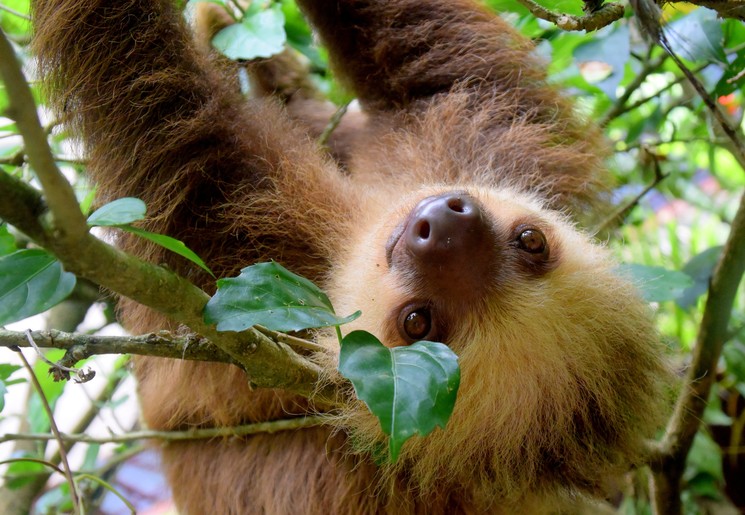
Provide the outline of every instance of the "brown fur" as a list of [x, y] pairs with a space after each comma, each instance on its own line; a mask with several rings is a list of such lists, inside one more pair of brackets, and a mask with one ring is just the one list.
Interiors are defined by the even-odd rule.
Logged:
[[[364, 310], [354, 327], [368, 329], [390, 345], [402, 344], [395, 327], [396, 308], [419, 291], [386, 263], [385, 245], [392, 232], [423, 197], [463, 189], [484, 206], [503, 259], [484, 289], [466, 305], [455, 299], [430, 299], [448, 321], [445, 341], [460, 355], [463, 385], [448, 429], [408, 441], [397, 464], [374, 464], [372, 456], [383, 440], [378, 426], [362, 405], [354, 404], [329, 421], [336, 429], [321, 428], [238, 439], [178, 443], [163, 447], [164, 464], [180, 509], [190, 513], [414, 513], [545, 512], [573, 508], [582, 494], [599, 495], [602, 481], [642, 461], [643, 440], [653, 435], [663, 411], [660, 391], [665, 372], [650, 315], [629, 284], [616, 276], [606, 251], [594, 245], [570, 223], [601, 203], [606, 182], [600, 168], [604, 150], [596, 130], [574, 114], [569, 103], [545, 83], [542, 67], [526, 42], [496, 17], [465, 0], [299, 0], [323, 39], [345, 83], [355, 91], [369, 116], [350, 151], [349, 175], [342, 174], [273, 100], [240, 98], [227, 78], [197, 50], [170, 0], [35, 0], [36, 50], [59, 108], [70, 112], [73, 128], [83, 137], [101, 202], [128, 195], [141, 197], [149, 207], [148, 229], [177, 237], [203, 257], [218, 276], [230, 276], [249, 263], [273, 259], [325, 286], [339, 313]], [[280, 391], [250, 390], [244, 375], [232, 366], [151, 358], [136, 360], [143, 414], [149, 426], [160, 429], [237, 424], [303, 414], [306, 401]], [[525, 221], [544, 231], [554, 259], [550, 269], [538, 275], [521, 264], [519, 252], [505, 236]], [[178, 271], [209, 291], [214, 283], [194, 266], [156, 246], [124, 234], [117, 242], [125, 250]], [[122, 320], [133, 333], [157, 330], [171, 325], [164, 317], [130, 302], [122, 302]], [[322, 334], [318, 339], [336, 355], [336, 340]], [[333, 359], [328, 359], [329, 380], [335, 380]]]

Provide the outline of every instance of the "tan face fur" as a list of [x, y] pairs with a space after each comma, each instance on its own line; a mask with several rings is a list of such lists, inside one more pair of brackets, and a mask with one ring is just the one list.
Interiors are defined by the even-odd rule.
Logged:
[[[330, 293], [337, 312], [347, 314], [362, 308], [362, 317], [343, 330], [364, 329], [378, 336], [388, 347], [410, 343], [400, 329], [400, 308], [413, 301], [431, 305], [432, 324], [441, 327], [433, 338], [450, 346], [459, 356], [462, 379], [454, 414], [445, 431], [408, 441], [399, 462], [384, 469], [392, 478], [406, 469], [405, 483], [427, 495], [452, 483], [476, 485], [473, 498], [480, 504], [506, 498], [522, 504], [524, 492], [546, 490], [549, 497], [555, 494], [549, 485], [562, 482], [583, 490], [599, 488], [598, 482], [638, 461], [644, 437], [651, 437], [660, 414], [659, 381], [666, 376], [659, 359], [650, 313], [631, 285], [618, 276], [606, 250], [592, 243], [559, 214], [542, 208], [540, 201], [515, 191], [476, 187], [455, 190], [476, 199], [489, 223], [495, 226], [496, 263], [489, 264], [492, 276], [479, 279], [483, 287], [470, 298], [423, 298], [405, 278], [407, 265], [391, 265], [385, 244], [423, 199], [453, 190], [442, 187], [427, 187], [405, 196], [399, 203], [369, 214], [365, 223], [374, 229], [357, 235], [348, 252], [351, 257], [336, 269]], [[359, 450], [372, 450], [384, 440], [378, 426], [362, 405], [351, 408], [342, 418]], [[539, 266], [523, 259], [525, 251], [514, 242], [515, 226], [541, 230], [548, 250]], [[464, 259], [461, 265], [467, 268], [473, 265]]]

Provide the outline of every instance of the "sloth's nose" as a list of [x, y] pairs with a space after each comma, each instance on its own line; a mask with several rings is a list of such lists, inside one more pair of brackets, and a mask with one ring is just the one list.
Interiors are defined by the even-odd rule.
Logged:
[[394, 258], [395, 264], [404, 266], [406, 275], [415, 279], [415, 283], [424, 295], [450, 297], [454, 300], [464, 300], [483, 291], [483, 286], [489, 283], [496, 259], [496, 246], [493, 225], [478, 201], [465, 192], [450, 192], [424, 199], [411, 211], [397, 247], [403, 247]]
[[464, 193], [448, 193], [422, 200], [412, 211], [404, 236], [407, 249], [417, 258], [442, 262], [467, 257], [480, 246], [486, 236], [487, 228], [481, 208], [475, 199]]

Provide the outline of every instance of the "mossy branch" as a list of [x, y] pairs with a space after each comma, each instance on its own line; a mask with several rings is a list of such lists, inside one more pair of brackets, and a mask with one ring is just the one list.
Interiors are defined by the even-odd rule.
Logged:
[[580, 31], [578, 30], [593, 31], [602, 28], [624, 17], [624, 9], [623, 5], [615, 3], [608, 3], [601, 6], [596, 10], [585, 15], [581, 16], [576, 16], [552, 11], [531, 0], [517, 0], [524, 6], [536, 17], [553, 23], [562, 30], [571, 31]]

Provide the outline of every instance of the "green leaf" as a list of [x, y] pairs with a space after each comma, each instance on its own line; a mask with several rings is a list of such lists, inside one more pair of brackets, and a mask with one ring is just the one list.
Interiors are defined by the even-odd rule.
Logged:
[[280, 4], [273, 4], [270, 8], [256, 13], [244, 16], [241, 22], [222, 29], [212, 40], [213, 45], [225, 55], [231, 59], [236, 60], [243, 59], [247, 60], [259, 57], [270, 57], [279, 53], [283, 50], [286, 39], [284, 24], [285, 19]]
[[740, 52], [735, 55], [734, 60], [725, 67], [724, 73], [717, 84], [714, 91], [716, 96], [721, 96], [728, 95], [734, 92], [742, 90], [745, 86], [745, 74], [740, 73], [745, 67], [745, 52]]
[[727, 60], [723, 47], [722, 21], [717, 18], [717, 12], [705, 8], [699, 7], [683, 17], [670, 23], [664, 30], [674, 52], [691, 61], [716, 61], [726, 64]]
[[359, 312], [343, 318], [337, 316], [327, 296], [310, 281], [289, 271], [275, 262], [256, 264], [243, 269], [238, 277], [217, 280], [218, 290], [205, 307], [204, 318], [207, 323], [216, 324], [219, 331], [241, 331], [258, 324], [277, 331], [297, 331], [309, 328], [335, 326], [350, 322], [360, 316]]
[[0, 325], [18, 321], [45, 311], [62, 301], [71, 293], [76, 283], [76, 279], [74, 275], [63, 270], [61, 265], [55, 257], [43, 250], [36, 249], [18, 251], [0, 258]]
[[700, 430], [696, 435], [690, 452], [687, 457], [686, 468], [683, 478], [689, 481], [700, 474], [706, 474], [718, 481], [723, 481], [722, 462], [721, 450], [708, 434]]
[[15, 252], [17, 249], [14, 236], [8, 231], [8, 224], [0, 224], [0, 256], [2, 256]]
[[676, 302], [681, 308], [686, 309], [694, 305], [699, 297], [708, 290], [709, 282], [712, 276], [714, 267], [718, 261], [722, 251], [722, 246], [716, 246], [708, 249], [691, 258], [681, 270], [692, 278], [693, 284], [682, 292]]
[[16, 490], [33, 481], [48, 470], [43, 464], [35, 461], [20, 461], [24, 458], [43, 459], [43, 456], [37, 456], [28, 452], [22, 452], [20, 453], [14, 453], [13, 458], [20, 460], [10, 463], [4, 474], [5, 485], [11, 490]]
[[745, 383], [745, 345], [737, 340], [733, 340], [724, 346], [722, 353], [726, 366], [727, 372], [733, 375], [739, 383]]
[[669, 270], [662, 267], [637, 264], [625, 264], [618, 267], [619, 272], [635, 282], [645, 300], [649, 302], [663, 302], [680, 298], [684, 291], [693, 285], [693, 281], [690, 276], [682, 272]]
[[[54, 376], [49, 373], [49, 366], [44, 360], [37, 360], [33, 366], [33, 371], [40, 386], [44, 396], [53, 412], [57, 402], [61, 396], [67, 383], [64, 381], [55, 381]], [[51, 426], [48, 415], [44, 407], [38, 391], [34, 390], [27, 405], [26, 416], [29, 426], [30, 432], [48, 432]], [[64, 356], [65, 351], [61, 349], [53, 349], [45, 352], [45, 356], [48, 361], [56, 362]], [[82, 367], [85, 362], [85, 360], [77, 365]]]
[[30, 0], [2, 0], [2, 4], [13, 11], [0, 10], [0, 26], [8, 35], [20, 38], [25, 38], [31, 33], [30, 10]]
[[120, 226], [120, 228], [154, 242], [163, 247], [195, 263], [214, 277], [214, 275], [202, 259], [182, 242], [174, 238], [164, 235], [154, 233], [130, 226]]
[[20, 366], [8, 364], [0, 364], [0, 412], [2, 412], [4, 408], [4, 397], [7, 392], [7, 380], [13, 372], [21, 368]]
[[444, 428], [452, 413], [460, 381], [460, 372], [457, 355], [442, 343], [423, 341], [408, 346], [391, 348], [386, 347], [372, 335], [363, 331], [355, 331], [343, 338], [339, 361], [339, 372], [351, 381], [358, 397], [366, 403], [372, 413], [378, 418], [385, 433], [390, 436], [389, 445], [391, 460], [395, 462], [403, 443], [414, 434], [427, 435], [437, 426]]
[[104, 205], [89, 216], [87, 222], [89, 226], [117, 226], [126, 225], [136, 221], [144, 219], [146, 214], [146, 205], [142, 200], [131, 197], [127, 197], [118, 199]]

